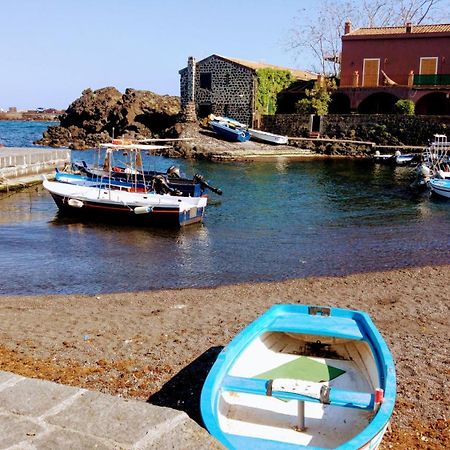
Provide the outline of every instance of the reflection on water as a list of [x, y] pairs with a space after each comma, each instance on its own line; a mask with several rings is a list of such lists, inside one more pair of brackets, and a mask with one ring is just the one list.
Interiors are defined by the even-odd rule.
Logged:
[[[195, 161], [178, 161], [151, 157], [147, 162], [160, 171], [175, 163], [187, 174], [200, 173], [224, 191], [222, 198], [211, 194], [204, 224], [178, 229], [139, 228], [79, 220], [60, 216], [50, 196], [40, 188], [31, 188], [19, 193], [0, 197], [0, 294], [90, 293], [198, 286], [210, 286], [227, 283], [276, 280], [317, 275], [336, 275], [417, 265], [450, 263], [450, 202], [438, 202], [425, 195], [413, 196], [409, 189], [411, 169], [380, 166], [364, 161], [333, 160], [296, 162], [284, 160], [247, 164], [239, 163], [217, 164]], [[89, 159], [89, 152], [74, 157]]]

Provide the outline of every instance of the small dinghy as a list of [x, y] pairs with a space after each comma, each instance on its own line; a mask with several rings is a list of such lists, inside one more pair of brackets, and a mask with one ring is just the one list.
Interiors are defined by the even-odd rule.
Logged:
[[211, 370], [202, 389], [201, 400], [202, 417], [210, 433], [229, 449], [356, 449], [377, 449], [384, 434], [394, 407], [396, 391], [395, 368], [389, 349], [368, 315], [359, 311], [301, 305], [275, 305], [236, 336], [221, 353]]
[[215, 120], [210, 120], [209, 124], [215, 133], [224, 138], [230, 141], [245, 142], [249, 140], [251, 136], [247, 129], [236, 127], [230, 124], [226, 124]]
[[247, 129], [250, 133], [252, 139], [266, 143], [281, 145], [288, 144], [288, 137], [286, 136], [276, 134], [255, 129]]

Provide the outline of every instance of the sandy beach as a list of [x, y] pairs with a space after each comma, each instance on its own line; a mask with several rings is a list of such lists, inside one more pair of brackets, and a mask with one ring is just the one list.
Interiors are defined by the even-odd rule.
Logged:
[[379, 273], [358, 274], [344, 277], [299, 279], [273, 283], [244, 284], [204, 289], [188, 289], [78, 296], [0, 297], [0, 370], [86, 388], [184, 410], [194, 419], [200, 422], [199, 397], [203, 381], [219, 351], [245, 326], [274, 303], [316, 304], [365, 310], [369, 313], [391, 349], [396, 363], [398, 396], [391, 427], [382, 443], [382, 449], [435, 449], [450, 448], [449, 411], [449, 293], [450, 265], [438, 267], [413, 268]]

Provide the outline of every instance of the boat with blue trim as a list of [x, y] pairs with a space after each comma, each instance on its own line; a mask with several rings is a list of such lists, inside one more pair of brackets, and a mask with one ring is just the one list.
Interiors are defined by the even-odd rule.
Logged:
[[247, 129], [232, 125], [231, 123], [227, 123], [222, 121], [214, 120], [210, 120], [209, 124], [215, 133], [224, 138], [231, 141], [240, 142], [245, 142], [249, 140], [251, 136]]
[[203, 221], [207, 201], [207, 196], [181, 196], [182, 192], [175, 191], [169, 187], [162, 176], [155, 176], [147, 183], [143, 174], [141, 150], [149, 147], [138, 144], [126, 144], [130, 159], [130, 180], [116, 180], [111, 177], [112, 169], [112, 151], [122, 151], [123, 147], [119, 147], [115, 144], [104, 144], [106, 155], [103, 169], [106, 176], [94, 179], [75, 174], [56, 173], [56, 181], [49, 181], [44, 177], [43, 186], [50, 193], [61, 212], [68, 214], [75, 214], [89, 218], [94, 218], [107, 221], [111, 220], [124, 222], [129, 224], [180, 226]]
[[204, 216], [207, 203], [207, 197], [183, 197], [166, 194], [161, 195], [151, 191], [145, 192], [137, 192], [120, 189], [113, 189], [109, 186], [104, 185], [92, 186], [87, 186], [48, 180], [44, 178], [43, 187], [50, 193], [59, 209], [63, 213], [82, 216], [86, 218], [97, 219], [104, 221], [114, 220], [128, 224], [151, 225], [182, 226], [202, 221]]
[[204, 384], [201, 396], [201, 411], [204, 422], [210, 433], [229, 449], [338, 449], [377, 449], [384, 434], [393, 411], [396, 394], [396, 379], [393, 359], [385, 342], [368, 315], [360, 311], [314, 306], [281, 304], [274, 306], [239, 333], [219, 355]]
[[450, 179], [431, 178], [429, 182], [430, 190], [431, 188], [431, 193], [436, 195], [442, 197], [450, 199]]
[[[213, 186], [200, 174], [196, 174], [191, 178], [186, 178], [181, 176], [179, 168], [173, 165], [169, 167], [165, 173], [152, 170], [143, 170], [142, 159], [134, 160], [136, 150], [143, 150], [148, 152], [167, 147], [135, 143], [117, 143], [124, 141], [116, 139], [111, 143], [101, 144], [99, 150], [105, 149], [105, 157], [103, 163], [96, 166], [83, 160], [76, 161], [72, 164], [75, 171], [80, 172], [84, 178], [88, 178], [87, 182], [91, 181], [111, 184], [115, 186], [128, 186], [132, 185], [140, 188], [152, 186], [159, 193], [169, 193], [177, 195], [196, 197], [207, 195], [209, 191], [222, 195], [221, 189]], [[129, 159], [125, 166], [113, 163], [112, 158], [115, 151], [125, 154]], [[88, 184], [84, 180], [73, 178], [73, 182]]]

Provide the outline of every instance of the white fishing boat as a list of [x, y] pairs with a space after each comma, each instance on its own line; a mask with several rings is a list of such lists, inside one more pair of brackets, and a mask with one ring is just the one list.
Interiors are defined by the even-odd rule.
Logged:
[[181, 226], [202, 221], [207, 203], [207, 197], [180, 197], [167, 194], [157, 194], [153, 192], [131, 192], [119, 189], [113, 189], [104, 184], [98, 187], [94, 186], [86, 186], [50, 181], [44, 178], [43, 186], [52, 196], [57, 206], [62, 212], [80, 215], [89, 218], [98, 218], [105, 221], [113, 219], [122, 221], [130, 224], [163, 225]]
[[253, 139], [267, 143], [273, 144], [282, 145], [288, 144], [288, 138], [289, 137], [276, 134], [255, 129], [248, 129], [251, 135], [251, 139]]
[[[106, 155], [102, 169], [107, 176], [94, 179], [76, 175], [61, 175], [58, 181], [51, 182], [44, 177], [43, 186], [52, 196], [60, 211], [67, 213], [81, 215], [88, 218], [98, 218], [105, 221], [111, 220], [148, 225], [163, 225], [180, 226], [203, 221], [207, 200], [205, 196], [197, 197], [181, 196], [181, 192], [175, 192], [174, 189], [164, 190], [157, 189], [155, 183], [147, 183], [151, 180], [144, 172], [140, 150], [147, 150], [155, 147], [139, 144], [122, 142], [110, 144], [101, 144], [106, 150]], [[117, 180], [113, 178], [112, 152], [126, 150], [129, 159], [130, 178], [126, 180]]]
[[425, 149], [423, 157], [423, 162], [430, 170], [431, 177], [436, 177], [444, 179], [450, 179], [450, 142], [448, 142], [446, 135], [440, 134], [435, 134], [433, 142]]
[[368, 315], [360, 311], [302, 305], [275, 305], [237, 335], [218, 357], [205, 382], [201, 396], [201, 413], [208, 430], [228, 449], [290, 450], [299, 449], [335, 449], [346, 450], [378, 448], [394, 408], [396, 392], [396, 381], [394, 365], [389, 349]]

